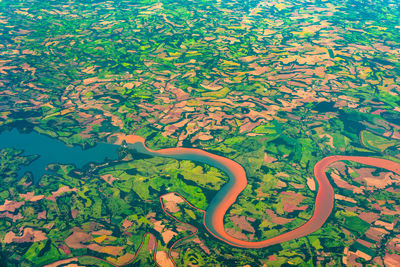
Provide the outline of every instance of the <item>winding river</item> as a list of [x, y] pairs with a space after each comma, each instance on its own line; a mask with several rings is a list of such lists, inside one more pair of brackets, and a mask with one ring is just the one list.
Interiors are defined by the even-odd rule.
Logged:
[[[227, 211], [247, 185], [247, 179], [245, 171], [241, 165], [234, 161], [227, 158], [210, 153], [200, 149], [188, 148], [175, 148], [161, 149], [156, 151], [148, 149], [143, 138], [138, 136], [117, 134], [117, 144], [121, 144], [124, 139], [129, 147], [147, 155], [166, 157], [182, 160], [191, 160], [208, 164], [217, 168], [226, 173], [230, 177], [228, 181], [213, 198], [204, 213], [203, 223], [209, 232], [217, 238], [233, 246], [245, 248], [261, 248], [305, 236], [319, 229], [325, 222], [333, 209], [334, 199], [334, 192], [324, 170], [332, 163], [344, 160], [386, 169], [400, 175], [400, 164], [386, 159], [368, 157], [348, 156], [331, 156], [321, 159], [314, 167], [314, 175], [318, 185], [318, 190], [315, 201], [315, 207], [312, 217], [304, 224], [297, 228], [279, 235], [262, 241], [252, 242], [241, 240], [231, 236], [225, 231], [223, 219]], [[71, 163], [81, 167], [91, 161], [101, 162], [108, 156], [117, 157], [117, 146], [110, 144], [100, 144], [87, 150], [76, 147], [68, 147], [60, 141], [36, 133], [20, 134], [15, 131], [0, 133], [0, 148], [4, 146], [24, 149], [25, 154], [37, 154], [41, 157], [19, 171], [21, 176], [27, 169], [33, 172], [37, 181], [44, 174], [46, 165], [54, 162]]]
[[326, 175], [325, 170], [329, 165], [337, 161], [351, 161], [376, 167], [387, 169], [400, 175], [400, 164], [389, 160], [378, 158], [355, 156], [333, 156], [325, 157], [316, 164], [314, 168], [314, 174], [318, 184], [318, 188], [313, 215], [306, 223], [297, 228], [279, 235], [262, 241], [252, 242], [241, 240], [231, 236], [225, 231], [223, 219], [230, 206], [234, 203], [239, 195], [245, 188], [247, 184], [247, 180], [245, 171], [241, 165], [234, 161], [205, 151], [200, 149], [184, 148], [174, 148], [162, 149], [155, 151], [148, 149], [145, 145], [145, 140], [141, 137], [133, 135], [124, 136], [122, 135], [117, 135], [118, 139], [117, 143], [122, 143], [123, 139], [128, 143], [128, 147], [134, 149], [138, 152], [154, 156], [160, 156], [183, 160], [192, 160], [208, 164], [217, 168], [224, 172], [228, 175], [229, 180], [214, 197], [205, 212], [203, 222], [208, 231], [217, 238], [233, 246], [245, 248], [261, 248], [298, 238], [305, 236], [319, 229], [325, 222], [329, 216], [333, 208], [334, 200], [334, 191]]

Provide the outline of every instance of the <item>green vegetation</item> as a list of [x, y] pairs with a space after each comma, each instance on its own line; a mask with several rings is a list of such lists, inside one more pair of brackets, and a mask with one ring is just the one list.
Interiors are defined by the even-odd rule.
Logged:
[[345, 217], [344, 223], [344, 227], [357, 234], [360, 236], [365, 233], [365, 232], [370, 226], [368, 223], [359, 218], [355, 216], [348, 216], [350, 217]]
[[[375, 156], [399, 162], [400, 114], [399, 2], [393, 1], [326, 0], [322, 1], [290, 0], [275, 1], [129, 0], [11, 1], [1, 0], [0, 5], [0, 131], [17, 128], [21, 132], [34, 131], [62, 141], [66, 144], [88, 148], [100, 142], [113, 143], [116, 133], [137, 135], [144, 138], [148, 147], [154, 150], [175, 147], [197, 148], [234, 160], [243, 166], [249, 183], [225, 216], [225, 225], [233, 235], [246, 240], [259, 241], [301, 226], [313, 215], [316, 192], [313, 166], [321, 159], [334, 155]], [[121, 265], [132, 260], [146, 233], [144, 244], [132, 265], [154, 265], [154, 258], [148, 247], [154, 241], [158, 251], [168, 252], [177, 240], [199, 231], [194, 236], [176, 244], [170, 253], [178, 266], [280, 266], [341, 266], [346, 258], [348, 265], [387, 265], [391, 254], [396, 254], [400, 196], [397, 176], [385, 174], [385, 170], [348, 162], [338, 162], [329, 167], [336, 198], [332, 214], [321, 228], [311, 235], [259, 250], [249, 250], [233, 247], [212, 237], [203, 225], [203, 214], [177, 197], [175, 204], [160, 198], [171, 192], [177, 192], [197, 208], [204, 209], [227, 181], [227, 176], [220, 170], [195, 161], [152, 157], [121, 147], [118, 159], [88, 164], [81, 168], [62, 162], [53, 162], [37, 184], [33, 183], [31, 173], [18, 174], [19, 169], [38, 157], [10, 148], [3, 141], [0, 152], [0, 220], [0, 264], [14, 266], [41, 266], [55, 261], [72, 259], [71, 265], [110, 266], [103, 259]]]
[[400, 143], [395, 140], [391, 140], [374, 134], [368, 131], [362, 131], [360, 134], [362, 142], [366, 145], [365, 146], [373, 150], [377, 150], [381, 152], [385, 151], [387, 148], [398, 144]]

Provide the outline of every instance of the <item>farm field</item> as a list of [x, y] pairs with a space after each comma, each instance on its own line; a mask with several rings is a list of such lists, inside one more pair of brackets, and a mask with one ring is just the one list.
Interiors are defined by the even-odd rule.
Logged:
[[21, 1], [1, 0], [0, 8], [0, 266], [326, 266], [400, 266], [400, 4], [394, 0], [322, 0], [318, 1], [298, 0], [189, 0], [185, 1], [151, 0], [95, 0]]

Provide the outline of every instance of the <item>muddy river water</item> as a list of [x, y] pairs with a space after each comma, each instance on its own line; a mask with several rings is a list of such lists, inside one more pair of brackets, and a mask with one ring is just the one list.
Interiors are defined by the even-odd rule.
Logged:
[[[400, 164], [384, 159], [378, 158], [351, 156], [331, 156], [323, 158], [314, 167], [314, 176], [318, 186], [313, 215], [305, 224], [297, 228], [274, 237], [261, 241], [252, 242], [241, 240], [231, 236], [225, 231], [223, 219], [228, 210], [247, 185], [246, 173], [243, 167], [233, 160], [198, 149], [190, 148], [171, 148], [154, 151], [147, 148], [142, 137], [131, 135], [127, 136], [117, 135], [117, 144], [121, 144], [122, 140], [126, 141], [129, 147], [139, 152], [153, 156], [167, 157], [182, 160], [191, 160], [208, 164], [219, 169], [228, 175], [229, 180], [218, 192], [211, 201], [204, 214], [204, 224], [208, 231], [217, 238], [234, 246], [246, 248], [261, 248], [305, 236], [319, 229], [325, 222], [333, 209], [334, 199], [334, 192], [325, 172], [326, 168], [334, 162], [343, 160], [356, 162], [389, 170], [400, 175]], [[36, 181], [46, 173], [46, 166], [51, 163], [73, 164], [79, 168], [91, 162], [101, 163], [106, 159], [116, 159], [118, 155], [118, 146], [114, 144], [100, 143], [95, 146], [85, 150], [80, 147], [71, 147], [56, 139], [33, 132], [26, 134], [20, 133], [16, 130], [0, 132], [0, 148], [11, 147], [23, 150], [23, 155], [39, 155], [39, 157], [30, 164], [20, 169], [19, 176], [28, 171], [32, 172]]]
[[396, 173], [400, 175], [400, 164], [386, 159], [378, 158], [355, 156], [332, 156], [326, 157], [319, 161], [314, 167], [314, 176], [318, 186], [318, 189], [315, 201], [313, 215], [306, 223], [297, 228], [274, 237], [261, 241], [252, 242], [241, 240], [231, 236], [225, 231], [223, 219], [227, 211], [247, 185], [247, 180], [246, 173], [242, 166], [236, 162], [227, 158], [210, 153], [200, 149], [184, 148], [171, 148], [154, 151], [149, 149], [145, 146], [144, 139], [137, 136], [125, 136], [123, 139], [130, 144], [129, 146], [142, 153], [157, 156], [197, 161], [211, 165], [225, 172], [228, 176], [229, 180], [214, 197], [205, 211], [204, 220], [204, 224], [208, 231], [217, 238], [225, 242], [234, 246], [246, 248], [261, 248], [298, 238], [305, 236], [319, 229], [325, 222], [329, 216], [333, 208], [334, 202], [334, 191], [325, 173], [326, 168], [331, 164], [337, 161], [351, 161], [363, 164], [386, 169]]

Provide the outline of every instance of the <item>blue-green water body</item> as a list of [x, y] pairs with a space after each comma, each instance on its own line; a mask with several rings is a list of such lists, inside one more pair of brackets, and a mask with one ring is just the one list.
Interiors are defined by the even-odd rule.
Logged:
[[20, 178], [25, 172], [30, 171], [33, 175], [36, 183], [44, 174], [49, 173], [46, 169], [47, 165], [52, 163], [69, 164], [74, 164], [77, 168], [81, 168], [89, 163], [101, 163], [108, 159], [112, 160], [118, 158], [118, 150], [119, 146], [105, 143], [99, 143], [95, 146], [87, 149], [83, 149], [77, 146], [71, 147], [59, 140], [35, 132], [27, 133], [20, 133], [15, 129], [11, 131], [4, 131], [0, 133], [0, 149], [10, 147], [17, 149], [24, 150], [23, 155], [39, 155], [39, 157], [30, 164], [26, 166], [22, 166], [18, 174]]

